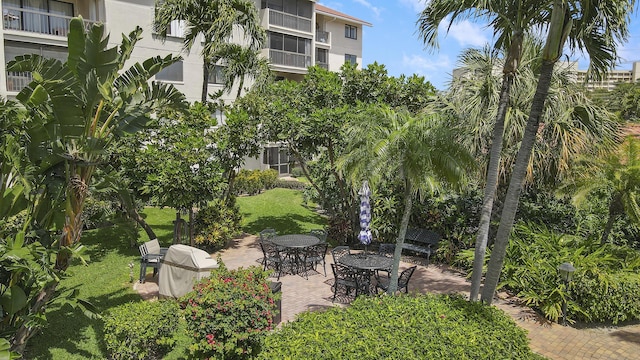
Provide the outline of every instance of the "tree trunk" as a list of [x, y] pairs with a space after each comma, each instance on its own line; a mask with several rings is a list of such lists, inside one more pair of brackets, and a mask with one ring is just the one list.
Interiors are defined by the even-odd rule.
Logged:
[[181, 244], [182, 242], [181, 235], [182, 237], [182, 225], [183, 221], [182, 221], [180, 212], [179, 209], [176, 213], [176, 219], [174, 222], [174, 233], [173, 244]]
[[[20, 354], [22, 354], [29, 339], [35, 334], [39, 327], [28, 326], [27, 322], [24, 322], [17, 330], [15, 334], [10, 341], [11, 350]], [[58, 282], [52, 282], [44, 287], [39, 294], [35, 302], [30, 311], [31, 314], [42, 314], [46, 305], [51, 299], [55, 295]]]
[[228, 205], [232, 204], [231, 203], [231, 199], [233, 196], [233, 189], [235, 182], [236, 174], [237, 176], [236, 171], [232, 169], [229, 173], [227, 178], [228, 182], [228, 184], [226, 192], [224, 195], [225, 203]]
[[405, 188], [404, 211], [400, 225], [399, 231], [394, 254], [394, 259], [391, 271], [388, 290], [388, 295], [394, 295], [398, 287], [399, 267], [400, 259], [401, 261], [402, 248], [406, 234], [411, 213], [412, 207], [412, 183], [407, 179], [405, 179]]
[[144, 229], [150, 240], [155, 239], [157, 239], [157, 236], [149, 225], [133, 206], [132, 208], [128, 210], [128, 216], [135, 221]]
[[189, 221], [188, 228], [190, 244], [193, 248], [195, 246], [194, 233], [193, 229], [194, 225], [194, 216], [193, 205], [189, 205]]
[[236, 98], [237, 99], [239, 99], [241, 95], [242, 90], [244, 83], [244, 75], [243, 75], [241, 76], [240, 77], [239, 84], [237, 93]]
[[501, 154], [503, 144], [504, 126], [504, 122], [509, 103], [510, 90], [514, 79], [514, 72], [504, 73], [502, 84], [492, 143], [485, 187], [484, 196], [475, 248], [472, 276], [471, 280], [470, 301], [477, 301], [482, 278], [484, 261], [488, 240], [488, 236], [491, 220], [493, 206], [497, 187]]
[[617, 218], [617, 214], [619, 214], [617, 208], [622, 207], [620, 203], [621, 199], [617, 196], [614, 196], [609, 206], [609, 210], [608, 219], [603, 232], [601, 239], [601, 245], [606, 244], [610, 233]]
[[518, 205], [520, 194], [535, 141], [541, 116], [550, 85], [553, 69], [557, 60], [544, 60], [541, 69], [539, 80], [527, 123], [510, 181], [495, 243], [491, 255], [481, 299], [484, 303], [491, 304], [498, 284], [506, 252]]
[[208, 86], [209, 70], [208, 59], [204, 58], [203, 59], [203, 80], [202, 89], [201, 100], [202, 104], [206, 104], [207, 103], [208, 91]]

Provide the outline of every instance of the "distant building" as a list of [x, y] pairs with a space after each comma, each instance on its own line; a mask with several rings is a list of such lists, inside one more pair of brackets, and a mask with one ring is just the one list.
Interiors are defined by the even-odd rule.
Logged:
[[587, 80], [587, 70], [577, 70], [577, 81], [580, 83], [584, 83], [586, 88], [589, 90], [604, 89], [609, 90], [613, 90], [618, 83], [628, 83], [637, 82], [640, 78], [640, 62], [638, 61], [633, 63], [631, 70], [609, 70], [602, 80], [595, 80], [591, 79]]

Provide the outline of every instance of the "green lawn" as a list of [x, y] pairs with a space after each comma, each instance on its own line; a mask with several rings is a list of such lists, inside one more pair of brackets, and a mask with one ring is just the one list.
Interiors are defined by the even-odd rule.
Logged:
[[[70, 276], [62, 281], [61, 286], [65, 289], [78, 289], [81, 297], [94, 303], [103, 313], [110, 308], [127, 302], [141, 301], [140, 297], [132, 288], [129, 264], [134, 262], [133, 273], [134, 282], [139, 274], [139, 253], [137, 247], [131, 249], [130, 242], [138, 236], [138, 242], [148, 241], [146, 233], [126, 225], [120, 225], [112, 227], [83, 232], [82, 242], [88, 248], [89, 266], [84, 266], [76, 260], [68, 270]], [[102, 339], [102, 320], [86, 318], [79, 309], [64, 308], [60, 309], [50, 309], [48, 313], [49, 325], [41, 334], [31, 339], [25, 355], [29, 359], [103, 359], [107, 357]], [[325, 227], [326, 220], [303, 205], [300, 191], [285, 189], [273, 189], [256, 196], [238, 198], [238, 204], [243, 215], [243, 230], [248, 233], [256, 234], [262, 229], [271, 227], [282, 233], [305, 233], [314, 228]], [[175, 213], [173, 209], [146, 208], [143, 213], [163, 246], [171, 245]], [[178, 348], [166, 358], [177, 359], [183, 357], [182, 349]]]
[[312, 209], [302, 204], [302, 196], [301, 192], [296, 190], [276, 188], [255, 196], [245, 197], [238, 197], [237, 202], [243, 217], [243, 231], [252, 234], [257, 234], [262, 230], [266, 228], [273, 228], [281, 234], [306, 233], [312, 229], [325, 227], [327, 223], [325, 218], [312, 211]]

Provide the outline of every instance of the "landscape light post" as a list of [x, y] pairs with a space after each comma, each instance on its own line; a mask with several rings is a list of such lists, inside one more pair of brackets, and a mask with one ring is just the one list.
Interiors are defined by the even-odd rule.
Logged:
[[[571, 263], [566, 262], [561, 264], [558, 268], [562, 280], [563, 280], [565, 286], [565, 290], [568, 294], [569, 284], [572, 279], [573, 274], [576, 270]], [[566, 327], [567, 307], [567, 300], [565, 295], [563, 302], [562, 311], [562, 318], [563, 316], [562, 325]]]

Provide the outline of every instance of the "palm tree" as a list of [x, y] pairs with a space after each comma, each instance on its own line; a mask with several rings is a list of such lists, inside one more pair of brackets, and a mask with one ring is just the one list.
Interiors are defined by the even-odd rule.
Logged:
[[456, 21], [471, 17], [487, 18], [497, 37], [493, 48], [506, 50], [505, 60], [503, 64], [503, 75], [493, 133], [489, 164], [486, 172], [487, 176], [479, 226], [477, 234], [470, 295], [470, 301], [476, 301], [479, 291], [492, 211], [498, 180], [498, 173], [502, 149], [505, 117], [509, 104], [509, 96], [513, 82], [520, 64], [524, 34], [535, 26], [541, 23], [544, 6], [543, 2], [531, 1], [493, 0], [464, 0], [460, 1], [442, 0], [432, 0], [422, 12], [418, 21], [419, 32], [425, 44], [431, 47], [437, 47], [438, 28], [441, 22], [445, 21], [449, 23], [449, 28]]
[[608, 202], [608, 218], [601, 237], [601, 243], [605, 244], [616, 220], [625, 214], [635, 225], [640, 225], [640, 142], [629, 135], [620, 147], [619, 151], [608, 154], [600, 158], [592, 158], [584, 164], [577, 176], [575, 183], [570, 185], [575, 191], [573, 199], [575, 205], [580, 206], [586, 203], [590, 195], [597, 193], [606, 194]]
[[[580, 84], [572, 83], [570, 66], [563, 66], [554, 70], [551, 83], [550, 98], [546, 103], [542, 116], [543, 127], [539, 128], [537, 144], [530, 159], [526, 178], [528, 185], [536, 181], [542, 185], [552, 185], [565, 176], [572, 161], [580, 155], [602, 149], [612, 150], [618, 139], [618, 124], [613, 114], [596, 105], [588, 98]], [[500, 78], [493, 69], [503, 61], [499, 53], [486, 46], [482, 50], [468, 49], [460, 57], [460, 63], [465, 75], [452, 80], [448, 91], [444, 95], [445, 109], [451, 111], [457, 120], [457, 131], [463, 135], [464, 143], [482, 163], [486, 161], [489, 145], [487, 141], [491, 135], [491, 122], [498, 110], [498, 86]], [[500, 161], [498, 181], [502, 188], [507, 181], [508, 170], [512, 167], [527, 119], [527, 111], [530, 107], [534, 92], [539, 64], [537, 55], [543, 44], [530, 38], [525, 38], [520, 70], [511, 89], [510, 104], [505, 117], [508, 126], [504, 129], [503, 144], [503, 153]], [[538, 179], [533, 179], [533, 173], [541, 174]]]
[[225, 44], [219, 53], [220, 59], [225, 59], [224, 76], [225, 81], [224, 87], [227, 92], [230, 92], [236, 79], [239, 79], [236, 99], [240, 97], [243, 89], [246, 78], [253, 79], [253, 85], [258, 88], [263, 88], [271, 79], [271, 71], [269, 67], [269, 62], [261, 55], [259, 50], [243, 47], [236, 44]]
[[399, 230], [388, 292], [394, 294], [397, 288], [399, 262], [412, 208], [413, 199], [416, 195], [437, 191], [444, 183], [457, 184], [474, 164], [473, 159], [466, 149], [456, 142], [454, 133], [446, 126], [437, 112], [424, 112], [414, 117], [406, 110], [393, 111], [389, 108], [372, 105], [359, 115], [359, 121], [350, 129], [347, 137], [350, 141], [344, 155], [338, 162], [339, 168], [350, 176], [353, 184], [359, 184], [358, 180], [368, 178], [372, 185], [384, 181], [398, 179], [404, 187], [404, 210]]
[[616, 45], [624, 41], [628, 36], [629, 15], [635, 9], [635, 1], [618, 0], [598, 1], [580, 1], [555, 0], [547, 5], [548, 25], [546, 41], [542, 54], [542, 61], [539, 78], [521, 145], [518, 153], [509, 184], [499, 227], [489, 264], [482, 294], [482, 301], [490, 304], [497, 287], [509, 238], [515, 217], [522, 185], [525, 179], [532, 149], [535, 143], [541, 117], [550, 86], [554, 67], [560, 56], [568, 38], [571, 49], [586, 50], [590, 57], [591, 64], [590, 68], [598, 76], [614, 65], [617, 58]]
[[[229, 62], [233, 59], [223, 57], [225, 52], [228, 57], [236, 53], [224, 51], [226, 45], [233, 39], [235, 30], [239, 29], [241, 36], [237, 41], [243, 43], [243, 47], [255, 51], [261, 49], [266, 39], [266, 33], [260, 25], [258, 13], [253, 0], [212, 0], [208, 1], [196, 0], [158, 0], [156, 4], [156, 11], [154, 25], [161, 39], [165, 39], [168, 31], [173, 21], [183, 21], [185, 25], [184, 48], [188, 53], [192, 47], [203, 36], [204, 44], [201, 54], [203, 61], [203, 79], [201, 99], [202, 103], [207, 103], [209, 71], [211, 67], [220, 60]], [[236, 77], [236, 71], [228, 73]], [[243, 71], [243, 76], [251, 71]], [[231, 84], [236, 78], [230, 78]]]

